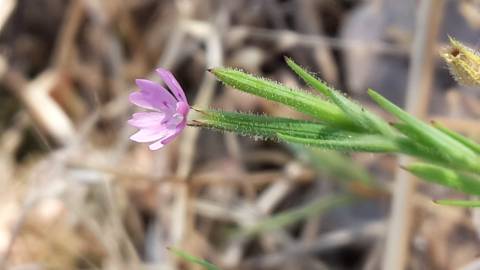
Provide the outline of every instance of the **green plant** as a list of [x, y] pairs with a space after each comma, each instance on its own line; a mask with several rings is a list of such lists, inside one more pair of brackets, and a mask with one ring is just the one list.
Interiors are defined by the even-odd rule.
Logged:
[[[290, 59], [286, 58], [287, 65], [310, 86], [322, 95], [314, 95], [298, 89], [293, 89], [273, 81], [255, 76], [236, 69], [218, 67], [209, 71], [223, 83], [236, 89], [286, 105], [310, 116], [313, 120], [300, 120], [234, 112], [227, 112], [216, 110], [198, 110], [198, 117], [189, 125], [223, 131], [234, 132], [242, 135], [338, 151], [351, 152], [397, 153], [415, 157], [420, 161], [403, 167], [422, 179], [449, 187], [469, 194], [480, 195], [480, 145], [471, 140], [444, 127], [437, 123], [430, 125], [419, 120], [386, 99], [372, 89], [368, 89], [368, 94], [378, 105], [397, 119], [396, 123], [389, 123], [370, 111], [320, 80]], [[438, 203], [453, 205], [476, 206], [478, 202], [452, 202], [443, 200]]]

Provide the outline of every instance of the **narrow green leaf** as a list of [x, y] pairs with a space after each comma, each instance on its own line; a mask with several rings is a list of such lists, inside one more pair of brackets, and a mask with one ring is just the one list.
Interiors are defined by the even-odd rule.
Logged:
[[426, 138], [425, 137], [420, 135], [415, 128], [408, 124], [402, 123], [404, 122], [398, 122], [400, 123], [396, 123], [392, 124], [396, 129], [409, 138], [413, 141], [418, 142], [425, 145], [425, 144], [429, 145], [430, 141]]
[[324, 82], [318, 79], [309, 72], [298, 65], [291, 59], [286, 57], [286, 62], [291, 69], [309, 85], [323, 94], [331, 100], [342, 110], [349, 116], [352, 121], [365, 130], [375, 133], [379, 133], [388, 136], [393, 136], [397, 133], [381, 118], [367, 110], [360, 105], [346, 97], [338, 91], [330, 87]]
[[194, 121], [195, 125], [208, 128], [224, 131], [234, 132], [246, 136], [251, 136], [255, 138], [266, 139], [278, 139], [277, 134], [281, 133], [304, 138], [328, 138], [334, 136], [347, 136], [351, 133], [346, 132], [342, 132], [318, 123], [311, 121], [293, 119], [241, 113], [218, 111], [212, 109], [207, 111], [202, 111], [199, 120]]
[[452, 188], [465, 193], [476, 195], [480, 195], [480, 177], [471, 174], [461, 173], [451, 169], [436, 165], [424, 163], [412, 163], [404, 168], [415, 175], [428, 181]]
[[323, 197], [298, 208], [286, 211], [264, 219], [253, 225], [245, 228], [238, 232], [238, 235], [245, 236], [252, 236], [271, 231], [291, 225], [308, 218], [320, 214], [329, 210], [349, 203], [353, 201], [353, 197], [349, 195], [332, 196]]
[[464, 145], [474, 151], [478, 154], [480, 154], [480, 144], [479, 144], [468, 138], [463, 136], [460, 134], [451, 130], [437, 122], [433, 122], [434, 127], [438, 129]]
[[245, 92], [287, 105], [300, 112], [310, 115], [317, 119], [333, 125], [349, 128], [354, 128], [354, 125], [345, 113], [333, 104], [319, 97], [300, 90], [290, 88], [272, 81], [254, 76], [238, 70], [227, 68], [215, 68], [210, 71], [222, 82], [241, 91]]
[[182, 251], [175, 248], [170, 247], [169, 250], [177, 256], [187, 261], [201, 266], [205, 269], [210, 270], [220, 270], [219, 268], [205, 260], [192, 255], [187, 253], [187, 252]]
[[465, 207], [473, 208], [480, 207], [480, 201], [462, 200], [435, 200], [434, 202], [440, 205], [452, 206]]
[[459, 167], [454, 164], [452, 165], [450, 161], [445, 159], [443, 155], [440, 155], [438, 151], [428, 145], [423, 144], [410, 138], [400, 138], [400, 137], [396, 139], [396, 142], [399, 147], [399, 152], [410, 156], [422, 159], [422, 160], [438, 164], [444, 164], [448, 167], [453, 167], [459, 169], [463, 169], [461, 166]]
[[437, 148], [432, 147], [429, 141], [423, 137], [418, 134], [410, 125], [402, 123], [395, 123], [393, 126], [403, 134], [407, 137], [403, 140], [399, 141], [401, 152], [408, 155], [424, 159], [425, 160], [438, 163], [446, 163], [452, 165], [449, 159], [447, 159], [439, 152]]
[[290, 136], [289, 135], [280, 133], [278, 137], [286, 142], [302, 144], [304, 145], [339, 151], [352, 152], [399, 152], [400, 150], [397, 144], [392, 140], [379, 135], [351, 135], [346, 137], [342, 137], [326, 139], [315, 139]]
[[411, 126], [402, 122], [393, 124], [394, 127], [407, 137], [400, 136], [396, 138], [396, 141], [399, 146], [400, 152], [407, 155], [423, 159], [424, 161], [428, 161], [437, 164], [443, 164], [448, 167], [450, 167], [461, 170], [465, 169], [463, 164], [454, 164], [442, 154], [438, 150], [438, 149], [432, 146], [425, 137], [419, 136], [418, 132]]
[[409, 126], [411, 131], [415, 132], [418, 138], [422, 138], [422, 140], [438, 150], [438, 151], [444, 158], [452, 163], [469, 169], [470, 170], [480, 172], [480, 160], [473, 151], [449, 136], [417, 119], [389, 101], [373, 90], [369, 89], [368, 93], [372, 99], [376, 102], [383, 108], [393, 114]]

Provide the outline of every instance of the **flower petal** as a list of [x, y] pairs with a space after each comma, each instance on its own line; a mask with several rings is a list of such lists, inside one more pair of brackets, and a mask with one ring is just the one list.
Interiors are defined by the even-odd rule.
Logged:
[[150, 142], [158, 140], [164, 137], [171, 130], [164, 128], [166, 127], [161, 126], [160, 128], [154, 129], [141, 129], [136, 133], [131, 136], [130, 139], [134, 141], [143, 143], [144, 142]]
[[129, 101], [134, 104], [140, 107], [147, 109], [153, 110], [157, 110], [152, 104], [149, 100], [144, 97], [141, 92], [134, 92], [129, 94]]
[[161, 139], [154, 143], [149, 145], [149, 149], [152, 150], [157, 150], [168, 144], [176, 138], [180, 133], [182, 129], [183, 131], [183, 127], [178, 129], [178, 128], [174, 130], [169, 130], [169, 132]]
[[166, 126], [170, 129], [174, 129], [181, 123], [185, 120], [184, 116], [182, 114], [176, 113], [170, 118], [169, 118], [167, 122], [165, 122], [165, 126]]
[[140, 128], [146, 128], [154, 126], [157, 126], [162, 123], [162, 122], [166, 117], [167, 116], [163, 113], [159, 112], [139, 112], [133, 114], [131, 119], [128, 120], [128, 124], [135, 127]]
[[177, 136], [178, 135], [173, 132], [175, 131], [170, 131], [173, 133], [168, 134], [161, 139], [149, 145], [149, 149], [152, 150], [157, 150], [164, 147], [164, 146], [169, 143], [166, 143], [164, 138], [169, 138], [173, 137], [173, 138]]
[[184, 116], [184, 118], [186, 118], [190, 109], [190, 106], [185, 102], [177, 102], [176, 107], [176, 111]]
[[175, 96], [176, 97], [178, 101], [182, 101], [186, 103], [187, 103], [187, 100], [184, 92], [182, 88], [171, 72], [167, 70], [162, 68], [155, 69], [164, 82], [169, 88]]
[[159, 110], [162, 111], [174, 109], [177, 101], [175, 99], [165, 88], [158, 84], [148, 80], [138, 79], [137, 78], [136, 83], [140, 90], [136, 95], [131, 94], [131, 102], [139, 106], [149, 109]]
[[173, 134], [166, 136], [161, 140], [163, 144], [168, 144], [172, 141], [177, 137], [178, 137], [178, 136], [183, 128], [181, 129], [176, 131], [175, 130]]
[[166, 144], [163, 143], [162, 140], [158, 140], [158, 141], [154, 143], [149, 145], [149, 149], [153, 151], [156, 150], [157, 150], [164, 147]]
[[141, 79], [135, 81], [140, 90], [129, 95], [130, 102], [143, 108], [155, 111], [153, 112], [146, 112], [134, 113], [128, 121], [129, 124], [140, 129], [140, 130], [131, 136], [130, 139], [137, 142], [150, 143], [149, 148], [152, 150], [157, 150], [175, 139], [186, 126], [187, 116], [190, 109], [184, 92], [180, 85], [171, 72], [161, 68], [156, 70], [169, 89], [169, 91], [159, 84], [152, 81]]

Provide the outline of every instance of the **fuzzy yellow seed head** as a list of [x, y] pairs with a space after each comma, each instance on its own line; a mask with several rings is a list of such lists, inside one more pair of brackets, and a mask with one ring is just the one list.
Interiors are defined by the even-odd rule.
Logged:
[[441, 56], [446, 62], [452, 75], [457, 81], [460, 84], [467, 86], [480, 86], [480, 55], [474, 50], [466, 46], [460, 42], [450, 37], [450, 45], [446, 48], [441, 51]]

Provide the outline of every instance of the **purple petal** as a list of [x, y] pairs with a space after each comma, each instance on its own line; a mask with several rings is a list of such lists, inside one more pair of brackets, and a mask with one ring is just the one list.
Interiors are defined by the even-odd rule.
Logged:
[[175, 139], [186, 126], [187, 116], [190, 109], [184, 92], [180, 85], [171, 72], [161, 68], [156, 70], [169, 89], [167, 90], [159, 84], [148, 80], [139, 79], [135, 81], [140, 90], [130, 94], [129, 98], [132, 103], [141, 107], [155, 111], [153, 112], [146, 112], [134, 113], [128, 121], [129, 124], [141, 129], [130, 137], [131, 140], [139, 142], [150, 143], [149, 148], [154, 151], [161, 148]]
[[153, 82], [147, 80], [137, 79], [136, 83], [140, 90], [141, 91], [130, 94], [130, 101], [136, 105], [147, 109], [158, 110], [162, 111], [169, 110], [175, 108], [176, 100], [166, 89], [159, 85]]
[[131, 136], [130, 139], [137, 142], [150, 142], [158, 140], [162, 138], [171, 131], [162, 126], [162, 127], [155, 129], [141, 129], [136, 133]]
[[174, 140], [181, 132], [184, 128], [184, 126], [182, 127], [180, 127], [174, 130], [172, 134], [163, 138], [162, 139], [162, 143], [167, 144]]
[[178, 101], [182, 101], [186, 103], [187, 103], [187, 100], [184, 92], [182, 88], [171, 72], [167, 70], [162, 68], [158, 68], [156, 71], [175, 96], [176, 97]]
[[170, 129], [175, 129], [179, 124], [183, 122], [185, 118], [182, 114], [176, 113], [171, 118], [170, 117], [166, 123], [165, 121], [165, 126], [166, 126]]
[[138, 128], [145, 128], [154, 126], [158, 126], [164, 120], [166, 116], [164, 113], [156, 112], [141, 112], [137, 113], [133, 113], [132, 118], [128, 120], [128, 124]]
[[190, 106], [185, 102], [178, 102], [176, 105], [176, 111], [181, 114], [186, 118], [190, 109]]
[[157, 150], [165, 146], [161, 140], [158, 141], [154, 143], [149, 145], [149, 149], [153, 151], [156, 150]]
[[176, 132], [176, 130], [169, 130], [169, 133], [167, 134], [161, 139], [154, 143], [149, 145], [149, 149], [152, 150], [157, 150], [161, 148], [172, 141], [173, 141], [173, 139], [177, 137], [179, 133]]
[[157, 110], [152, 104], [150, 100], [146, 99], [142, 94], [141, 92], [134, 92], [129, 94], [129, 101], [134, 104], [140, 107], [147, 109], [153, 110]]
[[186, 121], [184, 121], [174, 129], [169, 129], [165, 136], [158, 141], [148, 146], [152, 150], [156, 150], [161, 148], [165, 145], [168, 144], [174, 140], [181, 132], [186, 126]]

